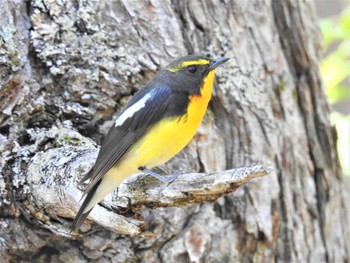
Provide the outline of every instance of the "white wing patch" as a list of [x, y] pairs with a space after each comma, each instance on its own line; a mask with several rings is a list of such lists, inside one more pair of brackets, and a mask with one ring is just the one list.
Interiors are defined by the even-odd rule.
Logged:
[[140, 100], [127, 109], [116, 119], [115, 123], [115, 127], [121, 126], [125, 121], [126, 120], [131, 117], [137, 112], [142, 109], [145, 105], [147, 100], [151, 98], [151, 94], [148, 93]]

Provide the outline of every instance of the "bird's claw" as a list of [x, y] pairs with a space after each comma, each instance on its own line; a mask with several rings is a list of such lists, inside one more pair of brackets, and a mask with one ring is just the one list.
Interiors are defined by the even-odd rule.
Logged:
[[168, 177], [166, 177], [162, 176], [155, 172], [144, 167], [140, 167], [139, 170], [140, 170], [146, 174], [150, 175], [156, 178], [164, 183], [160, 190], [163, 191], [165, 187], [166, 187], [176, 179], [182, 172], [180, 171], [175, 172], [174, 174]]

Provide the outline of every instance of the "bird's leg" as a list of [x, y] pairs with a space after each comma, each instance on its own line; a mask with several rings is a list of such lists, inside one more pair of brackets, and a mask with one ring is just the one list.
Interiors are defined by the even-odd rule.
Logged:
[[176, 179], [179, 174], [182, 172], [178, 171], [169, 177], [165, 177], [151, 170], [146, 168], [147, 167], [142, 166], [142, 167], [137, 168], [144, 173], [150, 175], [167, 184], [170, 183]]

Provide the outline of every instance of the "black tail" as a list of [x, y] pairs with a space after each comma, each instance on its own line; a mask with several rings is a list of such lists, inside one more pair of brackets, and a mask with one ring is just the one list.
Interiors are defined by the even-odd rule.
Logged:
[[84, 213], [83, 212], [85, 208], [88, 204], [92, 198], [96, 191], [96, 190], [100, 184], [101, 181], [95, 184], [95, 185], [87, 194], [71, 226], [70, 230], [71, 232], [75, 232], [79, 230], [80, 227], [91, 211], [92, 209]]

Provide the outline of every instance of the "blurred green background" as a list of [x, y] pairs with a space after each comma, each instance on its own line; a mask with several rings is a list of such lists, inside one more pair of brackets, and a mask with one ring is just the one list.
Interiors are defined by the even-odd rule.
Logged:
[[331, 120], [332, 124], [336, 126], [338, 135], [338, 140], [337, 144], [340, 161], [342, 168], [344, 174], [350, 176], [350, 5], [348, 1], [315, 1], [316, 8], [320, 19], [319, 23], [323, 36], [323, 43], [324, 57], [320, 66], [321, 72], [325, 87], [325, 91], [332, 109]]

